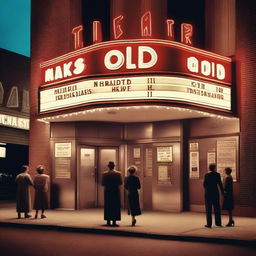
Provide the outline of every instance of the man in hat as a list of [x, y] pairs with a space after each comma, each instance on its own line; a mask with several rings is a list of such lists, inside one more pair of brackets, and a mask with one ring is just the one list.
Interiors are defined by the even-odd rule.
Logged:
[[115, 165], [113, 161], [108, 162], [108, 168], [109, 170], [104, 172], [102, 176], [102, 184], [104, 187], [104, 220], [108, 221], [107, 222], [107, 225], [110, 226], [112, 220], [112, 226], [118, 226], [116, 223], [117, 220], [121, 220], [121, 208], [120, 189], [120, 185], [122, 185], [122, 178], [121, 173], [117, 171], [114, 169]]

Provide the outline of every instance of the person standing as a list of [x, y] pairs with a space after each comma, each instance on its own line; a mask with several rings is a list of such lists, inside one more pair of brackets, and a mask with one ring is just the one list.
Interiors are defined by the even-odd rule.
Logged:
[[19, 220], [21, 217], [21, 213], [25, 212], [24, 213], [24, 217], [26, 218], [30, 218], [32, 216], [28, 214], [30, 212], [31, 204], [31, 200], [29, 187], [33, 185], [33, 182], [31, 177], [28, 172], [29, 172], [29, 168], [27, 165], [23, 165], [21, 168], [21, 173], [16, 177], [17, 189], [16, 204], [16, 208], [18, 215]]
[[141, 187], [139, 178], [136, 175], [135, 177], [136, 168], [133, 166], [132, 166], [128, 168], [129, 176], [128, 175], [125, 179], [124, 186], [125, 188], [128, 192], [128, 214], [131, 214], [132, 218], [132, 226], [135, 226], [136, 222], [135, 216], [141, 215], [141, 211], [140, 206], [138, 189], [142, 188]]
[[119, 186], [122, 185], [122, 178], [121, 173], [117, 171], [114, 169], [115, 165], [111, 160], [108, 164], [108, 166], [109, 170], [104, 172], [102, 176], [102, 184], [104, 187], [104, 220], [108, 221], [107, 222], [107, 225], [110, 226], [112, 220], [112, 226], [118, 226], [115, 221], [121, 220], [121, 205], [120, 190]]
[[206, 215], [207, 223], [204, 227], [211, 228], [212, 224], [212, 207], [214, 208], [215, 222], [216, 226], [222, 226], [221, 221], [221, 213], [219, 197], [219, 193], [218, 186], [221, 191], [222, 195], [224, 192], [220, 174], [216, 172], [216, 165], [214, 164], [210, 164], [209, 167], [209, 173], [205, 174], [204, 179], [203, 185], [205, 190], [205, 199]]
[[45, 167], [42, 165], [40, 165], [36, 167], [37, 174], [34, 178], [35, 197], [34, 202], [34, 209], [36, 210], [35, 217], [36, 219], [38, 216], [38, 211], [41, 210], [41, 218], [46, 218], [45, 214], [44, 216], [44, 212], [47, 208], [48, 210], [48, 201], [47, 194], [49, 187], [49, 176], [45, 174], [44, 173]]
[[227, 227], [234, 226], [235, 224], [233, 217], [232, 211], [234, 208], [233, 189], [233, 179], [231, 175], [232, 169], [228, 167], [225, 169], [226, 176], [224, 180], [224, 198], [222, 208], [223, 210], [227, 210], [228, 212], [229, 217], [229, 221], [227, 225], [226, 225]]

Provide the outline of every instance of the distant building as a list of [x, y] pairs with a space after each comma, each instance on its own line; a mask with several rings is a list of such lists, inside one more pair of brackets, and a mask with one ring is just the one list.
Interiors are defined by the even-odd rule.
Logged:
[[29, 129], [29, 91], [30, 69], [30, 60], [29, 58], [12, 52], [1, 49], [0, 52], [0, 63], [1, 67], [0, 72], [0, 177], [0, 184], [1, 194], [0, 199], [9, 199], [14, 198], [15, 189], [14, 182], [15, 176], [19, 172], [21, 165], [28, 164]]

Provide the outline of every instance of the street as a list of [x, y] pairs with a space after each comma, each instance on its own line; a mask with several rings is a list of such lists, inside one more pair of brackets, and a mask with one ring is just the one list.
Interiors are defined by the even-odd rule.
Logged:
[[1, 227], [0, 238], [0, 256], [12, 256], [16, 255], [23, 256], [55, 256], [59, 255], [64, 256], [79, 256], [81, 255], [96, 256], [102, 255], [107, 256], [114, 256], [118, 255], [125, 256], [159, 255], [164, 256], [170, 255], [175, 256], [197, 255], [212, 256], [220, 255], [227, 256], [236, 256], [240, 255], [251, 256], [256, 256], [256, 248], [251, 248], [233, 245], [214, 244], [206, 243], [186, 242], [140, 238], [106, 235], [58, 231], [8, 227]]

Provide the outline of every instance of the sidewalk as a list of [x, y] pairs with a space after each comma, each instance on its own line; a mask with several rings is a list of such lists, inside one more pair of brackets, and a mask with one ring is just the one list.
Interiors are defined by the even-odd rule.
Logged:
[[[204, 227], [205, 221], [205, 215], [201, 213], [188, 212], [176, 213], [171, 213], [151, 211], [143, 212], [143, 215], [137, 217], [137, 223], [135, 227], [131, 227], [131, 221], [126, 212], [122, 212], [122, 221], [118, 223], [120, 227], [106, 227], [103, 218], [103, 209], [91, 209], [78, 211], [62, 210], [46, 210], [47, 219], [36, 219], [32, 218], [28, 219], [17, 219], [16, 211], [14, 207], [7, 206], [7, 208], [0, 205], [0, 226], [10, 226], [62, 230], [77, 232], [86, 232], [116, 235], [132, 236], [137, 237], [145, 237], [159, 239], [208, 242], [220, 243], [237, 244], [256, 247], [256, 219], [245, 217], [235, 217], [235, 227], [216, 227], [214, 226], [210, 229]], [[228, 217], [223, 215], [223, 226], [227, 223]]]

